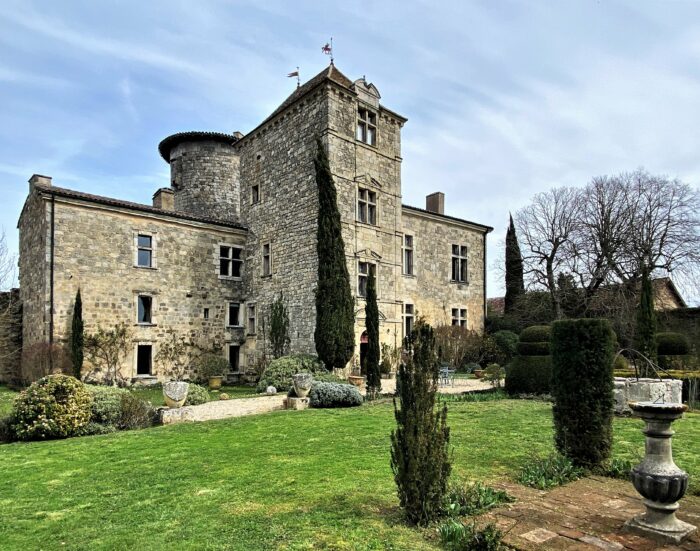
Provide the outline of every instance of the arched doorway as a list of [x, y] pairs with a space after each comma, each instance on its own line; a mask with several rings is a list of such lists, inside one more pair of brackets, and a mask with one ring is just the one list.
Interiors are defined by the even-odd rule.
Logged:
[[368, 349], [368, 336], [365, 330], [360, 337], [360, 366], [361, 374], [365, 376], [365, 364], [366, 356]]

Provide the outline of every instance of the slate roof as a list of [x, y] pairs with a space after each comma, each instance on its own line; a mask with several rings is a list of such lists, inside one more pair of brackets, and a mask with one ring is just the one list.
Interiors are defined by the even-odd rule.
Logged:
[[75, 199], [142, 212], [155, 214], [167, 217], [194, 221], [212, 224], [232, 228], [246, 230], [247, 227], [238, 223], [210, 218], [197, 216], [184, 213], [161, 209], [148, 205], [121, 200], [77, 191], [58, 187], [35, 184], [34, 189], [43, 194], [54, 195], [71, 199]]
[[443, 214], [440, 214], [435, 212], [420, 208], [404, 204], [402, 204], [402, 208], [419, 212], [435, 216], [446, 219], [468, 224], [482, 229], [486, 233], [490, 233], [495, 228], [481, 224], [464, 219], [459, 218]]
[[213, 141], [218, 142], [232, 144], [236, 143], [240, 139], [233, 135], [219, 132], [199, 131], [188, 131], [174, 134], [163, 139], [160, 143], [158, 147], [160, 155], [166, 162], [170, 163], [170, 152], [175, 146], [183, 142]]

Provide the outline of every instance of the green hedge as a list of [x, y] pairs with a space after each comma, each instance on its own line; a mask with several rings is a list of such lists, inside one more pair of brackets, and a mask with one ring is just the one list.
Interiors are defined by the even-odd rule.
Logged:
[[550, 346], [548, 342], [519, 342], [517, 345], [517, 351], [519, 355], [524, 356], [546, 356], [550, 354]]
[[342, 384], [330, 382], [314, 382], [309, 395], [310, 403], [311, 407], [320, 408], [336, 408], [360, 406], [363, 402], [363, 398], [356, 386], [348, 384]]
[[667, 371], [691, 371], [697, 369], [697, 358], [693, 355], [686, 354], [688, 355], [658, 355], [658, 363], [661, 368]]
[[561, 320], [554, 323], [552, 333], [552, 392], [554, 399], [553, 414], [555, 429], [555, 444], [560, 453], [571, 459], [575, 465], [588, 468], [598, 466], [609, 458], [612, 444], [613, 392], [613, 365], [614, 335], [609, 322], [601, 319]]
[[656, 334], [657, 352], [659, 356], [663, 355], [672, 356], [688, 355], [690, 351], [688, 340], [683, 334], [672, 332], [661, 332]]
[[502, 363], [507, 363], [514, 357], [517, 352], [517, 347], [519, 338], [516, 332], [505, 330], [496, 331], [492, 336], [492, 338], [498, 348], [504, 362]]
[[551, 375], [552, 371], [551, 356], [516, 356], [506, 369], [505, 388], [509, 394], [546, 394], [550, 392]]
[[531, 326], [524, 329], [519, 335], [520, 342], [549, 342], [551, 338], [551, 326], [543, 325], [538, 325], [536, 326]]

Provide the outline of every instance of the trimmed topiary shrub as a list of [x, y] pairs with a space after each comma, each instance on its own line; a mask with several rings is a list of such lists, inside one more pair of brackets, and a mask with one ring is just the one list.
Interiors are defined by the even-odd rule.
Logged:
[[37, 440], [69, 437], [79, 434], [82, 428], [90, 422], [91, 416], [92, 396], [83, 383], [73, 377], [65, 375], [49, 375], [35, 382], [15, 399], [12, 416], [13, 420], [12, 429], [19, 440]]
[[612, 444], [613, 392], [613, 362], [614, 334], [608, 321], [601, 319], [560, 320], [554, 323], [552, 333], [552, 392], [554, 399], [553, 414], [555, 429], [555, 444], [560, 453], [570, 459], [577, 466], [588, 468], [599, 466], [609, 458]]
[[260, 393], [264, 392], [268, 386], [273, 386], [281, 393], [286, 393], [293, 385], [292, 376], [297, 373], [304, 372], [315, 374], [327, 373], [322, 363], [317, 356], [305, 354], [286, 356], [272, 360], [263, 373], [257, 385], [256, 391]]
[[656, 334], [657, 350], [659, 355], [671, 356], [688, 355], [690, 352], [690, 347], [687, 339], [682, 333], [668, 332], [661, 332]]
[[[122, 388], [94, 385], [86, 385], [85, 387], [92, 396], [93, 399], [91, 407], [91, 423], [95, 423], [105, 425], [112, 425], [116, 426], [119, 422], [121, 414], [121, 397], [130, 391]], [[95, 431], [89, 434], [97, 434]]]
[[496, 332], [492, 336], [492, 338], [499, 350], [503, 363], [510, 362], [517, 352], [517, 347], [519, 340], [517, 333], [506, 330], [501, 330]]
[[363, 398], [356, 386], [348, 384], [343, 384], [323, 382], [314, 382], [309, 395], [310, 402], [310, 407], [323, 408], [349, 407], [360, 406], [363, 402]]
[[520, 334], [519, 338], [520, 342], [549, 342], [551, 338], [551, 334], [552, 330], [551, 326], [545, 325], [538, 325], [525, 328]]
[[548, 394], [551, 389], [551, 383], [552, 369], [551, 356], [516, 356], [506, 370], [505, 389], [510, 395], [519, 394]]
[[196, 384], [190, 383], [188, 390], [187, 399], [185, 403], [186, 406], [190, 406], [199, 405], [210, 401], [210, 395], [207, 388]]
[[548, 356], [550, 353], [550, 346], [549, 342], [518, 342], [517, 345], [517, 351], [519, 355], [526, 356]]

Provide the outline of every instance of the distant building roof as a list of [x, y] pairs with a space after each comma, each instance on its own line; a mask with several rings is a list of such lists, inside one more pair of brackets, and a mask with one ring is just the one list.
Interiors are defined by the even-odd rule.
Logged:
[[160, 215], [166, 217], [195, 221], [232, 228], [246, 230], [246, 226], [233, 222], [204, 217], [196, 216], [175, 211], [161, 209], [148, 205], [110, 198], [58, 187], [35, 184], [34, 189], [42, 194], [53, 195], [67, 198], [80, 200], [137, 211]]
[[487, 298], [487, 311], [489, 316], [495, 315], [500, 316], [504, 315], [505, 307], [505, 297], [496, 297], [492, 298]]

